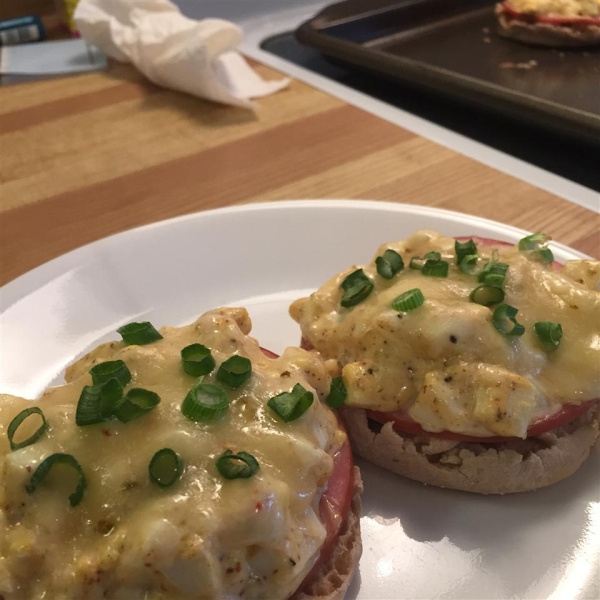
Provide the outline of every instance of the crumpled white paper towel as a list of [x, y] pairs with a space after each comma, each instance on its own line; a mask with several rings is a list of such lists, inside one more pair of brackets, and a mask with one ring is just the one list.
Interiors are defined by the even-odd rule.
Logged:
[[73, 18], [83, 38], [100, 49], [107, 55], [121, 62], [130, 62], [149, 79], [158, 85], [182, 91], [217, 102], [249, 108], [256, 108], [249, 99], [269, 95], [287, 86], [290, 80], [265, 81], [250, 67], [239, 53], [233, 51], [242, 40], [243, 34], [239, 27], [227, 21], [216, 19], [193, 20], [182, 15], [177, 7], [168, 0], [80, 0]]

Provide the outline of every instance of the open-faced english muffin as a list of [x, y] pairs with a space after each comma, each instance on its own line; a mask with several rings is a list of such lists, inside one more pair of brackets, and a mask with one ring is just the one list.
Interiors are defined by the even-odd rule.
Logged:
[[124, 341], [104, 343], [67, 369], [65, 385], [49, 389], [35, 402], [11, 396], [0, 396], [0, 597], [6, 600], [115, 598], [131, 600], [284, 599], [342, 599], [361, 553], [359, 521], [361, 483], [344, 431], [333, 412], [320, 401], [329, 393], [330, 377], [321, 360], [305, 350], [289, 348], [279, 357], [261, 349], [249, 335], [251, 322], [245, 309], [221, 309], [208, 312], [188, 327], [154, 329], [150, 323], [132, 323], [119, 329]]
[[498, 21], [498, 30], [501, 36], [534, 45], [557, 47], [582, 47], [600, 45], [600, 0], [508, 0], [496, 4], [495, 11]]
[[333, 380], [328, 404], [341, 408], [354, 451], [374, 463], [427, 484], [483, 493], [506, 493], [533, 490], [559, 481], [578, 469], [598, 437], [598, 399], [600, 395], [600, 262], [583, 260], [569, 261], [562, 267], [555, 263], [544, 234], [529, 235], [516, 246], [484, 239], [454, 239], [429, 231], [420, 231], [403, 241], [382, 245], [373, 261], [364, 268], [354, 267], [338, 274], [308, 298], [299, 299], [290, 307], [290, 315], [300, 324], [304, 347], [318, 351], [341, 375]]

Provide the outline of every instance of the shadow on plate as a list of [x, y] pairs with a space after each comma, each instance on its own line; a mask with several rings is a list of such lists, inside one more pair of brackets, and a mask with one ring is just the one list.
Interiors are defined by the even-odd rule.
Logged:
[[[587, 461], [574, 475], [554, 485], [532, 492], [499, 496], [492, 495], [486, 496], [428, 486], [399, 476], [392, 475], [387, 471], [369, 464], [361, 459], [357, 461], [362, 471], [366, 493], [363, 497], [363, 515], [377, 516], [381, 520], [399, 521], [406, 535], [412, 539], [422, 542], [435, 542], [447, 537], [451, 542], [466, 551], [480, 547], [493, 538], [496, 544], [509, 547], [522, 535], [522, 524], [526, 523], [528, 528], [556, 521], [568, 513], [570, 524], [561, 543], [564, 547], [577, 541], [587, 522], [587, 508], [589, 503], [597, 500], [600, 468], [600, 448], [595, 448]], [[386, 494], [375, 497], [368, 490], [386, 489]], [[567, 539], [571, 531], [574, 539]]]

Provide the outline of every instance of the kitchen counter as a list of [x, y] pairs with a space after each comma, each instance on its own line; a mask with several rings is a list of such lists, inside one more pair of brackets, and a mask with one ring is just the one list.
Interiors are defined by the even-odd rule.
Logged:
[[[112, 64], [109, 70], [68, 78], [58, 78], [0, 88], [0, 163], [3, 169], [0, 190], [0, 283], [4, 284], [42, 263], [79, 246], [129, 228], [196, 211], [241, 203], [299, 198], [365, 198], [435, 206], [494, 219], [532, 231], [545, 231], [559, 241], [587, 253], [599, 255], [598, 214], [476, 161], [294, 79], [285, 91], [257, 101], [257, 112], [217, 105], [153, 86], [127, 65]], [[272, 68], [253, 62], [258, 72], [266, 78], [281, 77]]]

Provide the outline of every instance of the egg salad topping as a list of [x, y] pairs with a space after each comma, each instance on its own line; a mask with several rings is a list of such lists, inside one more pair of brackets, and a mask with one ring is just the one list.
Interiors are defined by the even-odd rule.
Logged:
[[600, 263], [593, 261], [569, 261], [561, 271], [556, 269], [545, 235], [530, 235], [513, 248], [474, 241], [459, 242], [431, 231], [420, 231], [403, 241], [383, 245], [371, 263], [361, 269], [356, 266], [337, 275], [308, 298], [299, 299], [290, 307], [290, 314], [300, 325], [304, 339], [327, 359], [337, 361], [342, 378], [336, 385], [345, 387], [345, 406], [387, 412], [402, 410], [429, 432], [449, 431], [471, 436], [526, 436], [528, 425], [537, 418], [560, 411], [563, 404], [579, 404], [600, 397], [600, 295], [597, 290], [600, 273]]
[[0, 398], [0, 596], [4, 599], [73, 599], [112, 598], [143, 599], [286, 598], [296, 591], [316, 561], [327, 532], [318, 517], [320, 498], [333, 467], [333, 456], [346, 440], [332, 412], [319, 401], [327, 395], [331, 380], [322, 362], [304, 350], [289, 348], [278, 359], [267, 358], [256, 341], [248, 336], [251, 322], [245, 309], [220, 309], [206, 313], [188, 327], [155, 329], [148, 323], [131, 324], [119, 329], [124, 341], [103, 344], [67, 369], [65, 385], [50, 389], [36, 402], [5, 395]]

